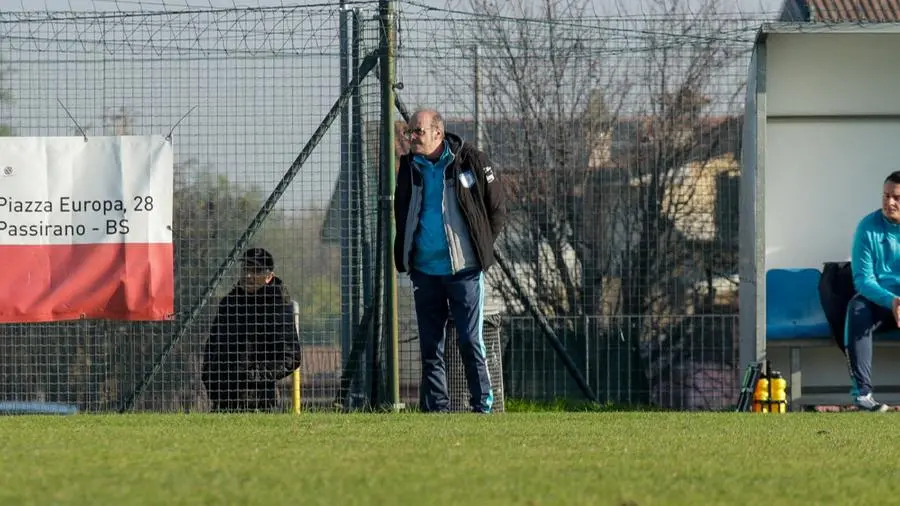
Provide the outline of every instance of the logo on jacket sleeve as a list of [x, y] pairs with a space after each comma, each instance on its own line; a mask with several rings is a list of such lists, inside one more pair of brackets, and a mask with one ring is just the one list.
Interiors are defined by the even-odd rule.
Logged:
[[488, 183], [490, 183], [494, 181], [495, 177], [493, 173], [492, 168], [491, 166], [486, 166], [484, 169], [487, 184]]
[[474, 174], [469, 170], [468, 170], [460, 174], [459, 178], [461, 183], [464, 188], [471, 188], [476, 182]]

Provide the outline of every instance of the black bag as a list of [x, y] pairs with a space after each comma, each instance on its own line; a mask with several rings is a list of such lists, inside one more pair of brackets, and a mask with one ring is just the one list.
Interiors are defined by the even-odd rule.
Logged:
[[826, 262], [823, 266], [822, 275], [819, 284], [819, 295], [821, 304], [835, 341], [841, 351], [845, 353], [844, 338], [844, 330], [847, 308], [850, 301], [856, 292], [853, 282], [852, 271], [850, 262]]

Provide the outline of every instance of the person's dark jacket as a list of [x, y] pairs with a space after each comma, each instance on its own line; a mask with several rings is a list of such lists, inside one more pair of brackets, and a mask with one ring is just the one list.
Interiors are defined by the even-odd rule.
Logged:
[[851, 262], [825, 262], [818, 286], [820, 301], [835, 342], [842, 352], [846, 352], [845, 340], [845, 324], [847, 309], [851, 300], [857, 292], [854, 285]]
[[217, 315], [211, 328], [205, 352], [202, 377], [214, 410], [238, 411], [243, 410], [269, 409], [275, 405], [276, 381], [290, 375], [301, 363], [301, 347], [294, 322], [292, 302], [281, 280], [276, 277], [271, 283], [250, 294], [238, 285], [220, 301]]
[[[445, 220], [450, 224], [449, 233], [457, 237], [448, 237], [452, 263], [461, 268], [467, 263], [462, 249], [453, 247], [463, 244], [472, 246], [481, 270], [486, 271], [495, 263], [494, 245], [506, 222], [506, 212], [504, 190], [499, 173], [484, 153], [452, 133], [446, 133], [446, 139], [453, 157], [445, 170], [445, 184], [449, 190], [443, 194], [456, 199], [458, 206], [445, 205], [448, 215]], [[422, 203], [423, 181], [422, 175], [413, 161], [413, 154], [407, 153], [400, 158], [395, 190], [394, 211], [396, 223], [396, 236], [394, 244], [394, 261], [398, 272], [408, 272], [413, 264], [414, 238]], [[462, 220], [456, 219], [456, 208]]]

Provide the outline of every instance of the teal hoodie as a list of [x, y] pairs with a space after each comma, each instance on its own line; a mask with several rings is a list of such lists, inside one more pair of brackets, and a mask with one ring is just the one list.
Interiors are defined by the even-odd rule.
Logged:
[[858, 225], [853, 240], [851, 259], [854, 286], [857, 292], [867, 299], [887, 309], [891, 309], [893, 299], [900, 294], [900, 225], [892, 223], [885, 218], [880, 209], [862, 218]]
[[452, 270], [449, 244], [445, 229], [444, 214], [444, 184], [446, 167], [453, 161], [454, 155], [445, 139], [444, 149], [439, 159], [433, 162], [421, 155], [413, 156], [413, 162], [423, 176], [423, 200], [419, 224], [414, 237], [416, 249], [416, 253], [414, 257], [414, 268], [426, 274], [438, 276], [451, 274]]

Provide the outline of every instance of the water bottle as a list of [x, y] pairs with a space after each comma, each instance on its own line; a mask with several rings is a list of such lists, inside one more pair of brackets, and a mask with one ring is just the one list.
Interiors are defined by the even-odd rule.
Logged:
[[771, 412], [778, 413], [786, 413], [786, 394], [787, 382], [779, 371], [774, 371], [772, 375], [771, 384]]
[[769, 413], [769, 382], [767, 377], [761, 377], [757, 382], [754, 393], [753, 412]]

